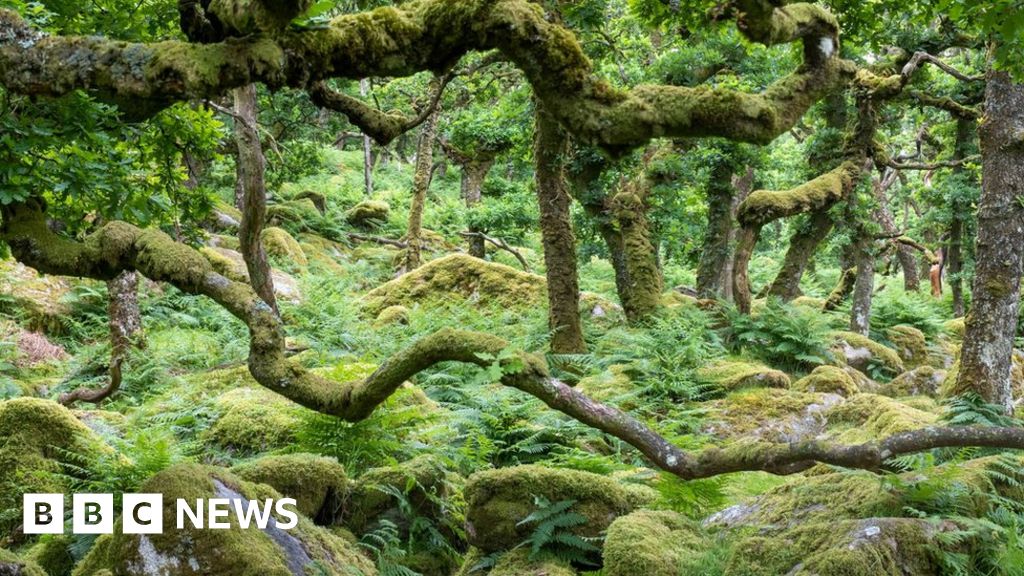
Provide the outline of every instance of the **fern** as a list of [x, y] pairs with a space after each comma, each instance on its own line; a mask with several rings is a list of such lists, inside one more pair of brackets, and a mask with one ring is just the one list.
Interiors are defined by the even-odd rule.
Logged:
[[530, 536], [515, 548], [529, 546], [531, 559], [536, 559], [543, 554], [550, 554], [564, 561], [585, 566], [598, 566], [594, 558], [601, 550], [595, 543], [600, 539], [580, 537], [571, 530], [588, 522], [586, 517], [572, 510], [576, 500], [552, 502], [544, 497], [534, 495], [535, 510], [518, 522], [517, 526], [534, 526]]
[[377, 528], [364, 534], [358, 545], [368, 552], [375, 561], [380, 576], [423, 576], [419, 573], [402, 564], [407, 552], [402, 548], [398, 528], [394, 523], [387, 520], [381, 520]]

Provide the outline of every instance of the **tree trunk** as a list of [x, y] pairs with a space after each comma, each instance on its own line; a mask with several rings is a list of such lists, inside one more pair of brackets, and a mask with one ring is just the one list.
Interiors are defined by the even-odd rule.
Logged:
[[[369, 135], [364, 134], [362, 139], [363, 143], [364, 167], [364, 192], [367, 197], [371, 197], [373, 193], [373, 181], [372, 174], [373, 168], [372, 141]], [[360, 94], [365, 100], [369, 91], [369, 80], [365, 78], [360, 80]]]
[[431, 181], [431, 176], [433, 165], [433, 153], [440, 108], [432, 112], [422, 126], [418, 142], [413, 189], [412, 201], [405, 240], [407, 244], [404, 261], [400, 271], [401, 275], [419, 267], [422, 262], [422, 218], [427, 194]]
[[264, 179], [265, 161], [257, 129], [257, 94], [255, 85], [249, 85], [234, 90], [235, 112], [234, 133], [238, 149], [238, 169], [243, 198], [241, 207], [242, 219], [239, 229], [240, 248], [248, 270], [251, 284], [259, 296], [276, 312], [277, 306], [270, 266], [261, 239], [266, 217], [266, 192]]
[[540, 222], [548, 287], [549, 311], [549, 327], [552, 333], [551, 350], [556, 353], [584, 353], [586, 349], [579, 309], [579, 290], [575, 243], [570, 216], [570, 197], [565, 179], [564, 166], [568, 140], [567, 134], [537, 100], [537, 109], [534, 142], [534, 153], [536, 168], [536, 186], [540, 212]]
[[727, 263], [732, 259], [732, 244], [735, 234], [734, 208], [737, 204], [735, 200], [736, 189], [733, 183], [733, 174], [734, 168], [731, 162], [722, 160], [717, 162], [711, 173], [706, 194], [708, 203], [707, 230], [697, 270], [697, 295], [702, 298], [724, 298], [727, 286], [731, 285], [731, 276], [724, 273], [728, 267]]
[[792, 235], [782, 266], [768, 290], [769, 295], [776, 296], [788, 302], [801, 295], [800, 282], [808, 264], [820, 244], [832, 230], [835, 222], [827, 209], [817, 211], [811, 214], [806, 222]]
[[641, 176], [638, 181], [628, 183], [610, 201], [611, 213], [620, 238], [622, 271], [617, 273], [624, 281], [616, 284], [620, 289], [619, 296], [628, 320], [633, 323], [639, 322], [651, 316], [660, 305], [663, 288], [663, 280], [656, 249], [652, 242], [647, 215], [646, 197], [649, 190], [645, 177]]
[[[970, 208], [960, 202], [954, 202], [951, 208], [951, 219], [949, 225], [949, 232], [948, 249], [946, 255], [946, 266], [948, 274], [948, 281], [951, 291], [954, 316], [961, 317], [965, 312], [962, 275], [963, 260], [962, 250], [964, 219], [964, 212]], [[961, 160], [969, 155], [975, 136], [975, 119], [967, 117], [958, 117], [957, 122], [957, 128], [954, 155], [954, 160]], [[965, 169], [961, 164], [952, 169], [954, 175], [961, 175], [965, 173]]]
[[1024, 115], [1024, 84], [1014, 84], [1007, 73], [991, 70], [987, 79], [985, 103], [985, 121], [979, 129], [983, 170], [976, 245], [976, 265], [971, 309], [966, 320], [966, 329], [961, 357], [961, 366], [955, 387], [955, 394], [973, 390], [988, 402], [1000, 405], [1013, 412], [1013, 403], [1010, 376], [1014, 338], [1018, 319], [1018, 307], [1024, 245], [1024, 208], [1019, 199], [1024, 190]]
[[[473, 211], [482, 199], [482, 186], [485, 179], [494, 164], [494, 158], [486, 158], [481, 160], [470, 160], [461, 164], [462, 173], [461, 186], [462, 196], [469, 211]], [[485, 247], [485, 240], [479, 236], [472, 236], [467, 239], [468, 243], [469, 254], [478, 258], [484, 258], [486, 254]], [[484, 232], [472, 224], [467, 228], [471, 232]]]
[[749, 314], [751, 310], [752, 300], [748, 268], [761, 230], [761, 226], [743, 226], [737, 237], [737, 244], [734, 256], [733, 273], [733, 292], [736, 306], [741, 313]]
[[111, 347], [110, 365], [108, 370], [109, 380], [105, 386], [97, 389], [81, 388], [62, 395], [59, 399], [60, 404], [69, 406], [79, 401], [97, 403], [113, 395], [120, 387], [122, 380], [122, 366], [128, 355], [132, 346], [143, 347], [141, 315], [138, 300], [138, 274], [134, 271], [123, 271], [111, 280], [107, 281], [108, 299], [108, 319]]
[[874, 290], [875, 256], [871, 239], [863, 236], [856, 241], [856, 278], [853, 291], [853, 298], [851, 308], [850, 331], [869, 337], [872, 300]]

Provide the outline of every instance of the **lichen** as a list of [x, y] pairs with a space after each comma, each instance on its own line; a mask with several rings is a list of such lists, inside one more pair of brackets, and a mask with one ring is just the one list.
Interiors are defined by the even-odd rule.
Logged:
[[316, 521], [330, 522], [333, 518], [336, 506], [348, 496], [349, 484], [344, 468], [335, 459], [309, 454], [287, 454], [261, 458], [235, 466], [230, 471], [244, 480], [269, 485], [282, 494], [295, 499], [300, 513]]
[[808, 375], [798, 380], [792, 384], [791, 389], [804, 392], [811, 392], [834, 393], [846, 397], [852, 396], [860, 391], [857, 384], [849, 374], [841, 368], [827, 365], [817, 367]]
[[647, 492], [631, 491], [609, 478], [591, 473], [573, 470], [555, 469], [530, 465], [478, 472], [469, 478], [465, 493], [467, 505], [466, 524], [467, 538], [470, 544], [488, 553], [512, 549], [530, 536], [531, 526], [518, 524], [535, 510], [534, 497], [543, 497], [551, 502], [574, 501], [571, 510], [587, 518], [585, 523], [572, 529], [578, 536], [598, 536], [615, 518], [625, 515], [642, 505], [650, 503]]

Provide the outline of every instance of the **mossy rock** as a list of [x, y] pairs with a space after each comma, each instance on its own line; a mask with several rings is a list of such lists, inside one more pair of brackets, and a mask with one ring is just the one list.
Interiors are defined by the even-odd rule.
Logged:
[[50, 576], [39, 565], [30, 559], [20, 558], [12, 552], [8, 550], [0, 548], [0, 575], [5, 576]]
[[851, 396], [859, 392], [859, 387], [855, 381], [843, 368], [825, 365], [817, 367], [808, 375], [798, 380], [792, 384], [791, 389], [803, 392], [817, 392], [838, 394], [845, 397]]
[[274, 204], [267, 207], [266, 216], [266, 222], [272, 226], [290, 225], [292, 229], [306, 230], [315, 229], [322, 218], [321, 212], [312, 198], [299, 198]]
[[837, 438], [841, 441], [849, 443], [856, 443], [883, 439], [898, 433], [921, 429], [935, 424], [939, 418], [938, 414], [917, 409], [889, 397], [872, 394], [857, 394], [831, 409], [827, 415], [831, 427], [838, 425], [839, 429], [833, 428], [829, 431], [838, 434]]
[[[243, 257], [241, 253], [233, 249], [218, 247], [205, 246], [199, 249], [203, 255], [211, 264], [216, 272], [236, 282], [249, 283], [249, 274]], [[271, 273], [275, 294], [279, 299], [291, 302], [299, 302], [302, 298], [298, 283], [294, 278], [285, 272], [276, 268], [272, 268]]]
[[261, 242], [269, 258], [274, 260], [282, 265], [287, 269], [294, 271], [306, 267], [309, 263], [297, 240], [284, 229], [277, 227], [268, 227], [263, 230], [261, 236]]
[[301, 233], [296, 237], [310, 264], [320, 266], [336, 276], [342, 276], [347, 275], [348, 269], [346, 265], [348, 248], [337, 242], [327, 239], [315, 234]]
[[247, 454], [254, 454], [285, 447], [295, 441], [295, 431], [300, 424], [299, 410], [296, 405], [283, 397], [266, 389], [242, 387], [226, 392], [216, 399], [214, 406], [220, 414], [203, 436], [204, 440], [225, 448]]
[[724, 572], [731, 575], [768, 576], [788, 575], [799, 576], [930, 576], [941, 572], [935, 551], [941, 546], [939, 532], [959, 530], [953, 522], [935, 523], [926, 520], [906, 518], [868, 518], [835, 522], [827, 521], [797, 526], [778, 534], [750, 536], [736, 543]]
[[939, 389], [946, 378], [948, 372], [925, 365], [905, 372], [880, 388], [879, 393], [888, 396], [896, 398], [907, 396], [914, 396], [923, 395], [934, 397], [938, 395]]
[[35, 270], [11, 259], [2, 259], [0, 263], [0, 294], [8, 295], [24, 319], [23, 326], [30, 331], [37, 331], [49, 334], [61, 334], [65, 332], [67, 318], [73, 312], [65, 301], [72, 290], [72, 282], [66, 278], [41, 275]]
[[570, 564], [560, 559], [549, 556], [542, 556], [532, 560], [528, 549], [520, 549], [505, 553], [498, 560], [487, 576], [576, 576], [577, 573]]
[[534, 497], [542, 497], [553, 503], [564, 501], [575, 501], [571, 509], [588, 519], [585, 523], [572, 529], [577, 536], [598, 537], [617, 517], [625, 515], [642, 505], [650, 503], [650, 492], [631, 490], [605, 476], [575, 470], [555, 469], [532, 465], [527, 465], [479, 472], [469, 478], [465, 493], [467, 505], [466, 530], [468, 543], [487, 553], [512, 549], [529, 537], [533, 527], [518, 524], [536, 509]]
[[298, 527], [291, 530], [261, 530], [257, 528], [241, 529], [234, 514], [229, 515], [230, 530], [197, 530], [187, 521], [183, 529], [176, 529], [176, 499], [194, 502], [198, 499], [221, 498], [262, 502], [267, 499], [280, 499], [281, 495], [267, 485], [248, 482], [221, 468], [192, 464], [181, 464], [160, 472], [142, 485], [140, 492], [163, 494], [163, 515], [164, 533], [157, 535], [123, 535], [118, 519], [113, 535], [101, 537], [75, 570], [74, 576], [97, 576], [107, 569], [115, 576], [194, 576], [215, 574], [219, 576], [290, 576], [309, 574], [344, 576], [361, 573], [367, 576], [375, 576], [377, 572], [372, 562], [360, 553], [356, 546], [300, 516]]
[[661, 305], [669, 309], [685, 307], [696, 307], [698, 303], [698, 299], [688, 294], [685, 294], [676, 289], [671, 289], [661, 295]]
[[831, 334], [835, 343], [834, 348], [848, 365], [868, 374], [874, 366], [891, 375], [896, 375], [904, 372], [904, 364], [898, 353], [894, 350], [865, 336], [852, 332], [839, 331]]
[[786, 373], [771, 368], [761, 363], [738, 359], [724, 359], [697, 370], [697, 378], [702, 382], [720, 389], [727, 391], [756, 387], [777, 388], [786, 388], [790, 386], [790, 378]]
[[807, 296], [800, 296], [789, 302], [795, 306], [800, 306], [810, 308], [819, 311], [823, 308], [826, 302], [826, 299]]
[[365, 200], [360, 202], [345, 212], [344, 216], [346, 221], [351, 225], [359, 228], [370, 229], [386, 222], [389, 216], [390, 210], [390, 206], [386, 202], [375, 200]]
[[966, 330], [965, 319], [963, 316], [946, 321], [942, 326], [943, 333], [957, 341], [962, 341]]
[[39, 541], [27, 551], [26, 558], [36, 563], [50, 576], [69, 576], [73, 570], [76, 560], [72, 555], [70, 549], [74, 542], [70, 536], [64, 535], [45, 535], [40, 537]]
[[334, 514], [348, 494], [349, 484], [344, 468], [336, 459], [310, 454], [287, 454], [269, 456], [235, 466], [230, 471], [244, 480], [269, 485], [282, 494], [296, 500], [298, 511], [320, 524], [328, 524], [334, 520]]
[[402, 533], [407, 533], [409, 517], [400, 509], [401, 503], [395, 496], [384, 490], [397, 490], [402, 493], [414, 516], [430, 518], [440, 529], [461, 525], [463, 508], [462, 491], [464, 480], [459, 476], [451, 472], [437, 459], [431, 456], [420, 456], [409, 461], [391, 466], [370, 469], [355, 481], [348, 498], [344, 503], [340, 523], [357, 535], [362, 535], [380, 526], [381, 521], [386, 520], [396, 525]]
[[242, 214], [236, 207], [219, 199], [214, 205], [208, 218], [206, 223], [208, 228], [219, 232], [232, 233], [237, 231], [242, 221]]
[[614, 403], [623, 410], [631, 410], [639, 406], [635, 396], [637, 391], [629, 374], [630, 367], [628, 365], [616, 364], [608, 367], [608, 369], [598, 374], [580, 379], [576, 388], [589, 397], [598, 401]]
[[703, 550], [708, 547], [709, 537], [703, 533], [699, 524], [678, 513], [670, 511], [640, 510], [616, 519], [608, 528], [602, 551], [604, 576], [677, 576], [681, 574], [698, 574]]
[[929, 352], [925, 335], [921, 330], [909, 325], [896, 325], [886, 331], [886, 337], [891, 343], [907, 369], [911, 369], [928, 364], [929, 360]]
[[[21, 522], [22, 495], [26, 493], [60, 493], [65, 491], [65, 476], [60, 474], [62, 462], [78, 466], [109, 450], [98, 435], [76, 418], [70, 410], [52, 401], [35, 398], [17, 398], [0, 403], [0, 512], [0, 534], [7, 533]], [[19, 511], [9, 516], [6, 511]]]
[[397, 324], [406, 325], [409, 321], [410, 310], [406, 306], [398, 305], [390, 306], [382, 310], [377, 316], [374, 325], [380, 327]]
[[793, 442], [816, 437], [824, 431], [827, 423], [825, 415], [829, 409], [843, 401], [842, 397], [835, 394], [813, 393], [773, 388], [743, 390], [731, 393], [724, 398], [706, 403], [707, 415], [704, 420], [703, 431], [722, 439], [745, 437], [774, 442]]

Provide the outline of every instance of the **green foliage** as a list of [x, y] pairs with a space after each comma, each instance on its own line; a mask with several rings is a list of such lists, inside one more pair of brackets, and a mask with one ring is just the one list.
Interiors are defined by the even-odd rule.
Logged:
[[406, 557], [407, 553], [403, 548], [398, 528], [394, 523], [388, 520], [382, 520], [377, 528], [363, 535], [360, 540], [359, 545], [371, 555], [381, 576], [422, 576], [419, 572], [414, 571], [402, 564]]
[[742, 352], [781, 368], [803, 371], [807, 371], [817, 365], [831, 363], [833, 356], [829, 348], [829, 322], [827, 317], [816, 311], [782, 302], [775, 298], [769, 298], [765, 306], [752, 315], [740, 314], [734, 307], [726, 310], [727, 327], [723, 329], [723, 339], [727, 347], [736, 352]]
[[560, 559], [577, 565], [597, 566], [593, 556], [600, 552], [600, 548], [595, 544], [594, 539], [577, 536], [571, 529], [586, 523], [587, 517], [571, 510], [576, 501], [570, 500], [552, 502], [541, 496], [534, 496], [534, 511], [517, 523], [517, 526], [534, 526], [530, 536], [516, 547], [529, 547], [531, 560], [541, 558], [543, 554], [550, 554]]

